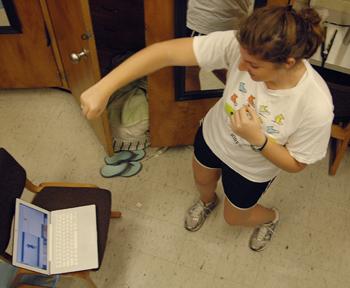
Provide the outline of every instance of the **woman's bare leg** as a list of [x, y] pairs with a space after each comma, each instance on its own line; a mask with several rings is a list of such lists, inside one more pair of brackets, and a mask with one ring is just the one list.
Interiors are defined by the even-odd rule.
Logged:
[[221, 175], [221, 169], [215, 169], [207, 168], [202, 165], [193, 157], [193, 169], [194, 179], [198, 190], [200, 194], [200, 200], [204, 203], [208, 203], [214, 201], [216, 197], [215, 191], [217, 186], [217, 183]]
[[224, 217], [227, 223], [231, 225], [250, 226], [254, 227], [263, 224], [271, 222], [277, 217], [273, 209], [267, 208], [258, 204], [253, 207], [249, 209], [240, 209], [233, 206], [225, 196], [224, 207]]
[[194, 179], [197, 187], [200, 194], [200, 200], [196, 201], [188, 210], [185, 217], [184, 227], [188, 230], [193, 232], [199, 230], [204, 223], [207, 217], [216, 206], [218, 202], [216, 196], [215, 189], [216, 191], [217, 182], [220, 177], [221, 173], [221, 169], [213, 169], [207, 168], [200, 164], [194, 157], [193, 160], [193, 169]]

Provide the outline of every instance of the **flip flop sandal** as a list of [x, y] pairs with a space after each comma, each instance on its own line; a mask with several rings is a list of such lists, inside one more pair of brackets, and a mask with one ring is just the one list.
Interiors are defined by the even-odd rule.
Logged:
[[142, 169], [142, 164], [139, 162], [129, 162], [129, 167], [119, 176], [126, 177], [130, 177], [135, 175], [139, 173]]
[[129, 169], [130, 164], [127, 162], [123, 162], [125, 163], [121, 163], [118, 165], [107, 165], [103, 166], [100, 170], [100, 173], [102, 177], [109, 178], [121, 175], [124, 172]]
[[112, 156], [106, 156], [104, 159], [105, 163], [108, 165], [117, 165], [124, 162], [131, 160], [134, 156], [134, 153], [130, 151], [126, 150], [122, 151], [120, 151], [116, 153]]
[[145, 150], [133, 150], [135, 151], [131, 151], [134, 155], [134, 157], [130, 160], [133, 161], [138, 161], [142, 160], [145, 156], [146, 154]]
[[137, 174], [141, 171], [143, 165], [139, 162], [125, 162], [118, 165], [106, 165], [101, 168], [100, 173], [102, 177], [109, 178], [119, 176], [125, 177], [129, 177], [133, 176]]
[[144, 150], [137, 150], [133, 151], [123, 150], [116, 153], [112, 156], [111, 157], [107, 156], [104, 159], [105, 163], [108, 165], [118, 165], [121, 163], [129, 161], [138, 161], [144, 158], [146, 153], [145, 152]]

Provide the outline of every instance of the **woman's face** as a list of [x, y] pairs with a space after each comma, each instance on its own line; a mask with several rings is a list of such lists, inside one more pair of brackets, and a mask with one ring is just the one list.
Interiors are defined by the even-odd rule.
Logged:
[[278, 74], [277, 73], [281, 68], [282, 70], [282, 66], [268, 61], [263, 60], [256, 56], [249, 54], [246, 49], [240, 46], [240, 51], [241, 55], [240, 59], [239, 68], [240, 71], [247, 71], [252, 79], [253, 81], [274, 82]]

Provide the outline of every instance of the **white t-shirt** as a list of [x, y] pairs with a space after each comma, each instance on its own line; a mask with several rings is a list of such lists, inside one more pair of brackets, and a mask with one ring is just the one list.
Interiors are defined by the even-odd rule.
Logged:
[[190, 29], [203, 34], [208, 34], [215, 31], [223, 31], [235, 29], [238, 29], [239, 23], [242, 17], [247, 16], [250, 4], [250, 0], [189, 0], [187, 7], [186, 26]]
[[331, 94], [325, 82], [306, 60], [302, 61], [306, 68], [305, 74], [296, 86], [290, 89], [276, 90], [271, 90], [267, 88], [264, 82], [257, 82], [252, 80], [249, 73], [240, 71], [238, 67], [240, 59], [239, 43], [236, 39], [235, 31], [213, 32], [206, 36], [198, 36], [194, 38], [194, 52], [200, 67], [208, 71], [225, 68], [228, 70], [227, 77], [227, 83], [222, 97], [211, 109], [205, 117], [203, 124], [203, 133], [206, 143], [217, 156], [230, 167], [249, 180], [256, 182], [267, 182], [279, 173], [280, 169], [261, 154], [252, 150], [249, 143], [244, 139], [233, 133], [230, 124], [230, 112], [234, 112], [246, 104], [251, 103], [262, 121], [262, 129], [270, 140], [285, 146], [288, 150], [291, 156], [301, 163], [310, 164], [322, 159], [325, 155], [328, 145], [333, 117], [333, 107]]

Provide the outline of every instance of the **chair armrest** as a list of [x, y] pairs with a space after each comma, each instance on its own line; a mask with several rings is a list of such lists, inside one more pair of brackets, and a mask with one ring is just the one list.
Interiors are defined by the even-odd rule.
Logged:
[[26, 179], [25, 186], [25, 188], [34, 193], [36, 193], [40, 192], [42, 188], [41, 188], [38, 186], [34, 184], [28, 179]]
[[344, 128], [338, 125], [334, 124], [332, 125], [331, 136], [332, 137], [340, 140], [344, 140], [349, 135], [350, 131], [350, 124], [349, 122], [345, 128]]
[[61, 182], [45, 182], [38, 184], [40, 185], [38, 186], [42, 188], [40, 190], [46, 187], [69, 187], [86, 188], [98, 188], [98, 186], [92, 184], [80, 183]]
[[92, 184], [80, 183], [72, 183], [66, 182], [68, 183], [62, 182], [48, 182], [40, 183], [38, 186], [32, 183], [30, 180], [26, 179], [25, 188], [34, 193], [38, 193], [41, 192], [42, 189], [48, 187], [68, 187], [87, 188], [98, 188], [98, 186]]

